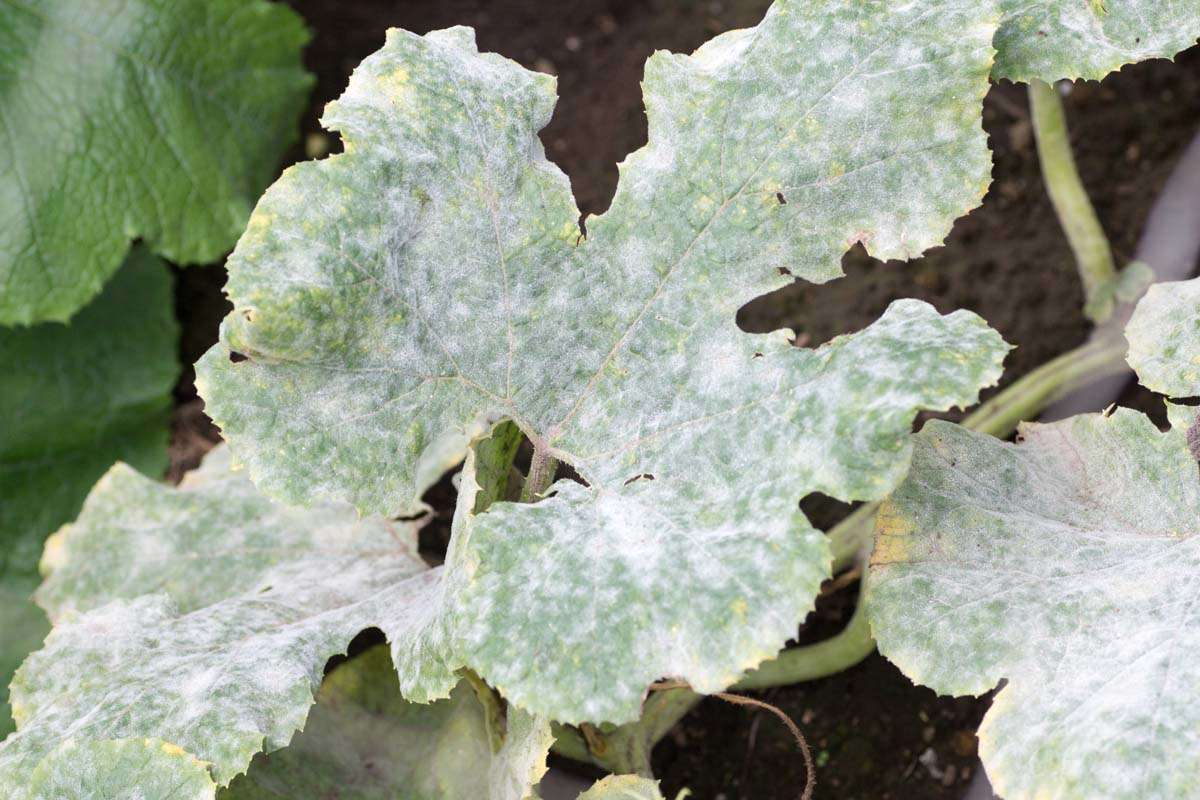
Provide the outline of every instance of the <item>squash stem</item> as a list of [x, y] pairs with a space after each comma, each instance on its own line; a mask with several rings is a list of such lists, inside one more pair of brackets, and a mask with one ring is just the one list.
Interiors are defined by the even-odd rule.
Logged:
[[550, 455], [547, 449], [535, 445], [530, 467], [521, 494], [521, 502], [528, 503], [538, 501], [553, 482], [558, 464], [557, 459]]
[[1084, 187], [1071, 150], [1063, 105], [1057, 89], [1048, 83], [1035, 79], [1028, 84], [1032, 121], [1044, 183], [1062, 227], [1070, 243], [1085, 292], [1085, 314], [1096, 323], [1102, 322], [1112, 314], [1114, 307], [1113, 290], [1117, 276], [1110, 245]]

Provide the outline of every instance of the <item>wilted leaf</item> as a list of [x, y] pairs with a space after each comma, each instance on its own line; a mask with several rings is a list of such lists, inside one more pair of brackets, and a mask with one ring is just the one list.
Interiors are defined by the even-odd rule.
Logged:
[[[26, 776], [64, 741], [157, 738], [209, 764], [214, 780], [223, 785], [245, 769], [255, 753], [283, 748], [305, 720], [325, 663], [363, 629], [413, 602], [413, 593], [423, 592], [428, 572], [417, 554], [414, 526], [373, 517], [362, 519], [347, 505], [294, 509], [265, 500], [244, 477], [229, 472], [227, 451], [217, 449], [178, 490], [147, 479], [121, 463], [113, 467], [90, 494], [77, 521], [63, 528], [48, 545], [43, 565], [50, 575], [37, 596], [56, 624], [43, 649], [28, 658], [14, 679], [12, 699], [19, 730], [0, 745], [0, 786], [24, 786]], [[119, 775], [115, 764], [88, 765], [95, 775]], [[82, 768], [65, 758], [63, 769]]]
[[164, 264], [138, 247], [104, 293], [88, 306], [67, 326], [52, 322], [23, 330], [0, 330], [0, 592], [0, 739], [12, 729], [5, 701], [10, 675], [30, 651], [39, 646], [48, 629], [44, 614], [29, 600], [38, 583], [37, 565], [45, 537], [77, 513], [90, 487], [116, 460], [123, 460], [150, 475], [160, 475], [167, 465], [167, 417], [171, 388], [177, 377], [176, 347], [179, 330], [174, 319], [170, 277]]
[[1002, 23], [994, 41], [998, 51], [993, 76], [1018, 81], [1038, 79], [1048, 82], [1066, 78], [1099, 79], [1127, 64], [1153, 58], [1172, 58], [1181, 51], [1195, 44], [1200, 33], [1200, 4], [1193, 0], [1000, 0]]
[[[497, 419], [512, 418], [533, 442], [574, 467], [587, 485], [562, 482], [538, 505], [497, 504], [478, 518], [461, 512], [439, 608], [428, 610], [431, 633], [395, 647], [404, 692], [418, 700], [450, 691], [452, 667], [468, 663], [517, 705], [556, 719], [625, 721], [636, 717], [645, 684], [665, 674], [684, 678], [701, 691], [720, 689], [783, 646], [809, 607], [830, 562], [829, 545], [796, 508], [799, 498], [817, 490], [845, 500], [880, 498], [907, 469], [909, 425], [916, 408], [966, 404], [995, 379], [1006, 346], [978, 318], [963, 311], [943, 318], [922, 302], [899, 302], [873, 327], [814, 351], [793, 347], [788, 332], [751, 336], [737, 330], [734, 313], [747, 301], [796, 277], [819, 281], [839, 276], [841, 254], [857, 241], [881, 258], [910, 257], [941, 241], [954, 218], [975, 206], [988, 184], [989, 158], [979, 119], [992, 54], [993, 14], [973, 0], [931, 6], [779, 1], [757, 28], [723, 34], [691, 56], [657, 53], [645, 67], [650, 144], [627, 158], [613, 206], [581, 235], [566, 178], [544, 158], [537, 136], [554, 104], [553, 79], [476, 50], [471, 31], [460, 27], [422, 37], [394, 30], [383, 49], [363, 62], [323, 122], [344, 135], [347, 153], [293, 168], [263, 197], [229, 265], [234, 310], [198, 370], [207, 405], [262, 490], [294, 503], [335, 497], [387, 515], [417, 510], [422, 492]], [[424, 668], [439, 649], [444, 659], [433, 677]]]
[[129, 0], [115, 4], [106, 0], [1, 0], [0, 11], [0, 171], [0, 218], [0, 325], [67, 319], [97, 294], [125, 258], [131, 239], [142, 238], [154, 252], [181, 263], [215, 260], [236, 241], [256, 197], [274, 173], [279, 155], [296, 136], [296, 121], [310, 83], [298, 57], [307, 35], [297, 15], [280, 5], [257, 0]]
[[919, 435], [909, 477], [882, 508], [869, 581], [870, 618], [881, 651], [914, 680], [945, 694], [981, 694], [1006, 679], [980, 729], [981, 755], [995, 789], [1004, 798], [1175, 800], [1200, 793], [1200, 715], [1194, 703], [1200, 684], [1200, 502], [1200, 467], [1188, 447], [1184, 432], [1195, 410], [1173, 407], [1173, 430], [1161, 434], [1144, 415], [1124, 409], [1022, 428], [1023, 442], [1013, 445], [945, 423], [931, 421]]
[[545, 770], [545, 760], [552, 739], [548, 724], [510, 706], [506, 741], [497, 755], [492, 755], [483, 709], [466, 683], [459, 683], [448, 698], [425, 706], [405, 701], [400, 694], [396, 675], [386, 648], [377, 647], [341, 666], [326, 677], [304, 729], [284, 750], [256, 757], [248, 772], [219, 794], [220, 800], [323, 800], [330, 797], [351, 800], [524, 800]]
[[1187, 281], [1161, 283], [1152, 286], [1138, 304], [1126, 328], [1126, 337], [1129, 343], [1128, 361], [1138, 374], [1140, 382], [1153, 391], [1177, 398], [1200, 396], [1200, 278]]

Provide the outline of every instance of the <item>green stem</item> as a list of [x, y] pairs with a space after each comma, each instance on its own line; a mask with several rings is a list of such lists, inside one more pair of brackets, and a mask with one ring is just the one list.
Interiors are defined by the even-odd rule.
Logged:
[[1044, 183], [1060, 222], [1072, 248], [1085, 291], [1085, 312], [1094, 322], [1101, 322], [1111, 315], [1114, 305], [1112, 294], [1116, 273], [1111, 248], [1079, 175], [1071, 149], [1062, 101], [1055, 87], [1037, 79], [1029, 83], [1028, 89], [1034, 130]]
[[[1126, 345], [1122, 335], [1108, 335], [1097, 337], [1030, 372], [984, 403], [962, 421], [963, 427], [1003, 438], [1012, 433], [1020, 422], [1035, 417], [1057, 399], [1081, 386], [1108, 375], [1119, 374], [1127, 369], [1125, 361]], [[857, 509], [829, 532], [834, 558], [834, 573], [848, 567], [859, 553], [869, 546], [873, 532], [873, 521], [879, 503], [867, 503]]]
[[521, 502], [526, 503], [534, 502], [540, 498], [553, 482], [558, 463], [556, 459], [541, 447], [535, 446], [530, 468], [521, 493]]
[[758, 690], [818, 679], [836, 674], [857, 664], [873, 652], [875, 648], [864, 604], [859, 602], [848, 625], [832, 638], [807, 646], [788, 649], [782, 652], [774, 659], [762, 664], [733, 686], [733, 690]]

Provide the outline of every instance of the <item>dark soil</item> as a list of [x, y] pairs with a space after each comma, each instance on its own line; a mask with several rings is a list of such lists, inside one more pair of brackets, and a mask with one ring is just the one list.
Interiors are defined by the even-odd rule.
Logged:
[[[574, 0], [297, 0], [293, 3], [315, 34], [305, 60], [319, 80], [303, 124], [305, 136], [288, 160], [340, 148], [316, 123], [322, 106], [341, 92], [354, 65], [381, 45], [386, 27], [397, 26], [421, 33], [458, 23], [476, 27], [480, 46], [559, 77], [560, 104], [543, 137], [548, 155], [569, 174], [582, 211], [593, 214], [606, 208], [616, 185], [616, 162], [644, 143], [646, 134], [639, 85], [644, 59], [655, 49], [690, 51], [718, 32], [757, 23], [768, 0]], [[1041, 186], [1022, 87], [1006, 84], [993, 87], [983, 117], [995, 154], [994, 184], [982, 207], [957, 223], [946, 245], [913, 262], [880, 264], [858, 249], [844, 258], [847, 277], [826, 285], [795, 284], [748, 305], [738, 319], [749, 332], [791, 327], [802, 342], [814, 344], [870, 324], [897, 297], [920, 297], [944, 311], [967, 307], [981, 315], [1019, 348], [1009, 357], [1006, 383], [1084, 340], [1088, 331], [1071, 257]], [[974, 766], [975, 730], [987, 700], [941, 698], [912, 684], [878, 655], [837, 677], [760, 694], [795, 718], [812, 745], [818, 764], [818, 798], [960, 798]], [[1195, 129], [1200, 99], [1200, 52], [1193, 50], [1177, 60], [1130, 67], [1100, 84], [1078, 85], [1066, 101], [1080, 168], [1122, 264], [1131, 256], [1150, 205]], [[655, 766], [668, 797], [687, 785], [698, 800], [795, 798], [804, 782], [803, 764], [788, 733], [771, 716], [709, 699], [700, 705], [655, 753]], [[176, 302], [184, 329], [181, 359], [190, 366], [216, 338], [218, 323], [227, 307], [220, 293], [223, 269], [180, 270]], [[196, 400], [190, 370], [179, 384], [172, 450], [174, 478], [193, 465], [217, 437]], [[808, 642], [835, 632], [851, 612], [852, 589], [825, 598], [798, 638]], [[804, 504], [819, 525], [830, 525], [844, 509], [840, 504], [818, 501]], [[429, 495], [446, 521], [453, 494], [447, 483]], [[1154, 400], [1134, 390], [1124, 400], [1147, 409]], [[444, 538], [444, 524], [430, 535]]]

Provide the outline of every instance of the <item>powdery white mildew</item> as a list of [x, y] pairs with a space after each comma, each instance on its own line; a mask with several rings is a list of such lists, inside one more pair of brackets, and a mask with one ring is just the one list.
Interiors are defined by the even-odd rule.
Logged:
[[75, 516], [92, 486], [116, 460], [123, 460], [149, 476], [159, 476], [166, 469], [170, 393], [179, 373], [177, 358], [178, 323], [174, 319], [171, 279], [166, 265], [139, 246], [103, 292], [66, 326], [50, 322], [26, 329], [0, 330], [0, 537], [0, 739], [12, 729], [7, 707], [8, 682], [21, 661], [41, 644], [49, 628], [45, 615], [30, 599], [39, 582], [37, 565], [46, 536]]
[[[0, 787], [25, 787], [37, 769], [69, 781], [72, 759], [46, 760], [67, 741], [88, 747], [107, 740], [158, 739], [207, 764], [216, 783], [225, 784], [246, 768], [255, 752], [282, 748], [303, 724], [326, 662], [363, 629], [389, 618], [391, 608], [422, 604], [426, 566], [416, 555], [415, 527], [374, 517], [362, 518], [348, 505], [295, 509], [276, 504], [259, 495], [246, 478], [229, 471], [227, 453], [217, 449], [179, 490], [147, 479], [121, 463], [113, 467], [91, 493], [78, 520], [53, 536], [42, 565], [49, 575], [37, 597], [56, 623], [43, 648], [29, 657], [14, 678], [12, 699], [19, 730], [0, 745]], [[157, 785], [159, 769], [178, 769], [180, 760], [149, 759], [142, 788]], [[91, 767], [93, 776], [123, 774], [118, 759]], [[79, 797], [106, 797], [97, 788]]]
[[663, 800], [657, 781], [634, 775], [611, 775], [600, 780], [579, 796], [578, 800]]
[[980, 727], [980, 754], [997, 793], [1009, 800], [1049, 797], [1068, 799], [1170, 800], [1200, 796], [1200, 716], [1194, 702], [1200, 687], [1200, 470], [1184, 432], [1195, 423], [1195, 409], [1171, 406], [1172, 429], [1162, 434], [1145, 415], [1125, 409], [1021, 428], [1022, 442], [1014, 445], [946, 423], [930, 422], [918, 436], [910, 476], [881, 509], [867, 592], [872, 625], [880, 650], [914, 680], [946, 694], [980, 694], [1007, 680]]
[[299, 15], [266, 0], [124, 0], [118, 6], [107, 0], [75, 0], [69, 3], [5, 0], [0, 8], [0, 175], [0, 325], [67, 320], [96, 295], [123, 262], [133, 239], [177, 263], [209, 262], [227, 252], [245, 223], [253, 200], [275, 172], [280, 156], [297, 134], [297, 119], [312, 81], [300, 65], [300, 51], [308, 37]]
[[954, 219], [977, 204], [988, 183], [989, 159], [978, 108], [988, 83], [997, 14], [979, 1], [855, 3], [780, 0], [757, 28], [720, 35], [691, 56], [657, 52], [644, 73], [650, 143], [626, 159], [613, 205], [581, 234], [567, 180], [544, 156], [536, 134], [553, 113], [554, 79], [480, 52], [465, 27], [418, 36], [392, 30], [383, 49], [362, 62], [323, 122], [344, 135], [346, 153], [292, 168], [263, 197], [229, 263], [231, 311], [218, 344], [198, 364], [200, 390], [238, 459], [263, 491], [293, 503], [336, 498], [387, 515], [417, 511], [423, 490], [498, 419], [512, 418], [532, 440], [575, 468], [588, 486], [559, 482], [549, 500], [533, 505], [498, 504], [477, 518], [461, 508], [436, 608], [400, 609], [407, 633], [393, 643], [403, 691], [418, 700], [449, 691], [452, 666], [469, 664], [518, 705], [554, 719], [620, 722], [636, 718], [646, 683], [665, 675], [684, 678], [703, 692], [721, 688], [783, 646], [808, 608], [831, 563], [827, 542], [797, 511], [798, 499], [815, 490], [846, 500], [880, 498], [908, 466], [910, 422], [916, 410], [966, 404], [997, 377], [1006, 345], [973, 314], [940, 315], [922, 302], [897, 302], [875, 326], [814, 351], [791, 346], [788, 332], [747, 336], [734, 325], [738, 307], [796, 277], [822, 282], [839, 275], [841, 254], [857, 241], [881, 258], [911, 257], [942, 241]]
[[1160, 283], [1151, 287], [1139, 302], [1125, 332], [1129, 345], [1128, 361], [1138, 374], [1140, 382], [1151, 390], [1176, 398], [1200, 396], [1200, 278], [1186, 281]]
[[997, 55], [993, 76], [1016, 81], [1074, 79], [1101, 79], [1124, 65], [1152, 58], [1169, 58], [1195, 44], [1200, 34], [1200, 3], [1195, 0], [999, 0], [1003, 18], [995, 40]]
[[212, 781], [206, 765], [174, 745], [154, 739], [121, 739], [78, 742], [67, 740], [42, 761], [32, 774], [23, 796], [33, 800], [96, 800], [112, 798], [130, 798], [134, 800], [213, 800], [218, 786]]
[[387, 648], [377, 647], [335, 669], [324, 681], [304, 730], [284, 750], [256, 757], [249, 770], [220, 794], [220, 800], [293, 800], [306, 797], [336, 797], [351, 800], [521, 800], [529, 796], [546, 769], [546, 758], [553, 738], [548, 723], [509, 707], [505, 741], [498, 753], [492, 754], [483, 710], [466, 682], [458, 684], [448, 698], [428, 705], [406, 702], [401, 696]]

